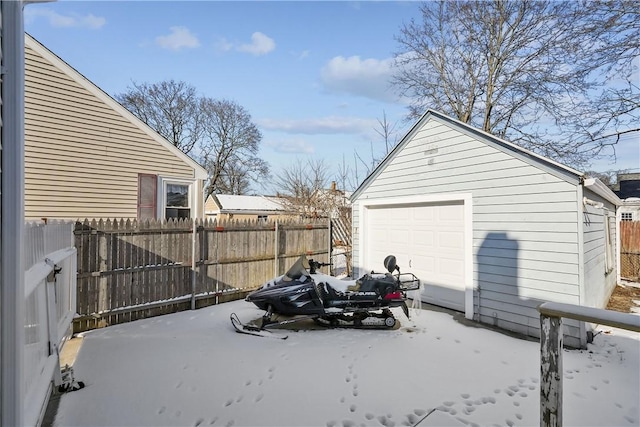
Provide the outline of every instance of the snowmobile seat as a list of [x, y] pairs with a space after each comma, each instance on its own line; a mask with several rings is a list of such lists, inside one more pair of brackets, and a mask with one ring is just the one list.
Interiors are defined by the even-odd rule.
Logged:
[[388, 293], [393, 291], [395, 287], [395, 281], [392, 275], [387, 273], [388, 274], [368, 274], [364, 276], [357, 282], [361, 282], [359, 291], [364, 292], [375, 292], [382, 297], [383, 297]]

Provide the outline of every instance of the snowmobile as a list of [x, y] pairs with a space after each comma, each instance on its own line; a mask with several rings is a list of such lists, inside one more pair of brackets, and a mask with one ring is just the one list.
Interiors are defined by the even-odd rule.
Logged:
[[[401, 307], [408, 319], [409, 312], [406, 302], [406, 292], [419, 289], [420, 281], [411, 273], [401, 273], [394, 255], [388, 255], [383, 262], [388, 273], [369, 273], [356, 280], [344, 280], [319, 272], [319, 268], [331, 265], [319, 262], [302, 255], [285, 274], [267, 282], [248, 295], [245, 300], [252, 303], [265, 312], [259, 326], [241, 323], [235, 313], [231, 313], [231, 321], [237, 331], [262, 336], [271, 336], [263, 332], [268, 328], [311, 319], [318, 323], [329, 327], [392, 328], [396, 325], [396, 320], [390, 309], [394, 307]], [[273, 318], [279, 315], [294, 317], [280, 321]]]

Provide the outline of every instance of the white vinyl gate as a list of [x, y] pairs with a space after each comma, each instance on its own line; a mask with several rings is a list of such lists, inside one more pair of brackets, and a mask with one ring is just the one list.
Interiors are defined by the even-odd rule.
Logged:
[[41, 420], [52, 382], [56, 376], [60, 380], [59, 351], [70, 330], [75, 311], [76, 299], [76, 250], [74, 246], [73, 222], [45, 223], [26, 223], [24, 232], [25, 302], [25, 325], [24, 378], [24, 424], [28, 426], [37, 425]]

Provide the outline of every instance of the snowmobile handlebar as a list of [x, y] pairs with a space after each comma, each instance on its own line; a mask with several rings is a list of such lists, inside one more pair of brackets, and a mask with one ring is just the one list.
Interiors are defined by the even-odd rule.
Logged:
[[309, 259], [310, 272], [311, 274], [315, 274], [316, 270], [322, 267], [329, 266], [331, 266], [331, 263], [323, 263], [318, 261], [312, 260], [314, 259]]

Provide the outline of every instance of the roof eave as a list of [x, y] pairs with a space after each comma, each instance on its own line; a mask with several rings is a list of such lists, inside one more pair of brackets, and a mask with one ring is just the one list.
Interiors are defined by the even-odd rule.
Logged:
[[533, 152], [482, 130], [473, 127], [456, 119], [447, 116], [429, 108], [411, 128], [399, 142], [367, 177], [353, 193], [349, 199], [353, 203], [367, 187], [373, 179], [386, 165], [390, 160], [400, 150], [405, 146], [407, 142], [420, 126], [430, 117], [442, 122], [446, 122], [458, 127], [464, 132], [469, 132], [477, 135], [499, 146], [505, 147], [510, 150], [519, 155], [523, 159], [527, 158], [546, 166], [549, 171], [557, 171], [565, 176], [571, 176], [576, 183], [584, 176], [584, 173]]
[[623, 201], [608, 187], [597, 178], [589, 178], [584, 180], [583, 186], [589, 189], [604, 199], [615, 205], [617, 207], [622, 205]]

